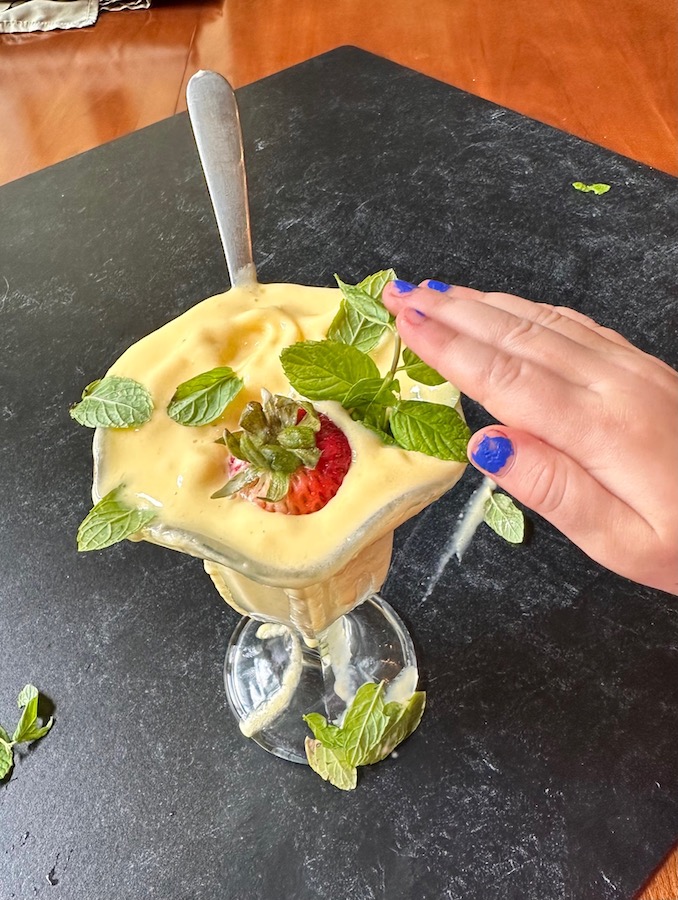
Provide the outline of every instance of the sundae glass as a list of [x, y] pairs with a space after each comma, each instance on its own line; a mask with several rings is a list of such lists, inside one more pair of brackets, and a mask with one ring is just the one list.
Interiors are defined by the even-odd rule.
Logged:
[[[290, 382], [280, 359], [287, 347], [326, 339], [342, 300], [341, 290], [288, 284], [258, 284], [252, 260], [241, 139], [234, 96], [226, 82], [214, 73], [198, 73], [188, 85], [189, 111], [225, 250], [233, 288], [202, 302], [129, 348], [106, 375], [143, 384], [152, 399], [153, 413], [140, 428], [99, 428], [95, 431], [93, 496], [99, 503], [116, 490], [130, 508], [143, 508], [149, 515], [129, 538], [150, 541], [200, 558], [220, 595], [243, 616], [228, 646], [224, 672], [227, 697], [244, 733], [274, 755], [306, 763], [304, 715], [318, 711], [336, 724], [361, 686], [367, 682], [385, 682], [385, 701], [406, 701], [417, 687], [417, 665], [411, 638], [396, 612], [378, 594], [390, 566], [394, 529], [448, 490], [461, 476], [465, 463], [393, 446], [334, 400], [312, 400], [313, 411], [338, 426], [350, 445], [350, 462], [336, 493], [323, 507], [307, 514], [283, 514], [238, 492], [223, 496], [231, 454], [223, 436], [236, 434], [244, 410], [269, 397], [295, 398], [302, 406], [306, 401]], [[239, 392], [215, 420], [184, 425], [168, 414], [178, 387], [197, 374], [227, 369], [240, 378]], [[458, 406], [458, 392], [449, 384], [424, 385], [398, 371], [400, 398]], [[385, 342], [370, 352], [378, 366], [392, 366], [393, 346]], [[215, 133], [218, 165], [214, 166]]]

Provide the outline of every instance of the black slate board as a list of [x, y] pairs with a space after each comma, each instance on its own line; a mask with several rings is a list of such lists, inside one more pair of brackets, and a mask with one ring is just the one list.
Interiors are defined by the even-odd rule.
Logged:
[[[422, 727], [394, 759], [363, 772], [357, 793], [341, 794], [301, 767], [275, 759], [242, 738], [224, 703], [222, 655], [238, 616], [219, 599], [196, 561], [143, 543], [78, 557], [73, 533], [89, 505], [90, 434], [70, 421], [66, 407], [134, 340], [226, 285], [225, 268], [186, 116], [180, 115], [0, 189], [1, 438], [0, 723], [14, 727], [16, 691], [33, 679], [56, 703], [53, 733], [19, 760], [12, 778], [0, 787], [0, 897], [126, 898], [316, 900], [519, 898], [523, 900], [630, 898], [678, 836], [678, 602], [603, 571], [541, 520], [528, 547], [511, 548], [483, 528], [460, 565], [453, 559], [435, 576], [454, 520], [478, 479], [470, 472], [461, 487], [400, 529], [385, 595], [411, 625], [430, 704]], [[240, 90], [251, 192], [256, 257], [261, 279], [331, 284], [334, 270], [350, 281], [389, 264], [410, 280], [430, 276], [571, 305], [618, 329], [645, 349], [677, 364], [676, 223], [678, 192], [675, 179], [353, 48], [343, 48]], [[610, 182], [614, 188], [603, 197], [579, 194], [569, 184], [577, 180]], [[467, 403], [472, 427], [488, 421], [483, 411]]]

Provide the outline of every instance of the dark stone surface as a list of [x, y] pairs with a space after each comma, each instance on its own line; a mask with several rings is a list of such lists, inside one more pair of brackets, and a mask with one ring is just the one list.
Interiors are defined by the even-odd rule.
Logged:
[[[14, 727], [16, 692], [30, 679], [51, 696], [57, 721], [49, 737], [18, 760], [12, 779], [0, 786], [0, 898], [43, 896], [88, 900], [99, 898], [365, 900], [475, 900], [599, 900], [631, 897], [678, 836], [678, 606], [676, 600], [606, 573], [540, 520], [527, 547], [510, 548], [483, 527], [461, 565], [452, 559], [437, 576], [452, 524], [476, 481], [471, 472], [457, 490], [400, 529], [385, 595], [408, 621], [417, 643], [430, 706], [421, 728], [394, 759], [362, 772], [357, 793], [340, 794], [303, 767], [279, 761], [242, 738], [225, 705], [220, 667], [237, 616], [213, 592], [197, 561], [143, 543], [78, 557], [73, 535], [89, 504], [90, 433], [68, 419], [68, 406], [130, 343], [226, 284], [225, 270], [187, 119], [178, 116], [0, 189], [1, 486], [4, 525], [0, 534], [0, 723]], [[677, 365], [676, 180], [646, 167], [355, 49], [343, 48], [239, 91], [248, 157], [256, 256], [261, 279], [330, 284], [334, 270], [350, 281], [389, 264], [410, 280], [431, 276], [575, 306]], [[613, 189], [602, 198], [578, 193], [569, 184], [576, 180], [609, 182]], [[467, 404], [474, 428], [487, 420], [481, 409]]]

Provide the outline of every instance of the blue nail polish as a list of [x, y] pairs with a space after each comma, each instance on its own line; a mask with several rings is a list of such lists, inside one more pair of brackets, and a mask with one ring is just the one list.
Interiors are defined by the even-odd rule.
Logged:
[[402, 294], [411, 292], [416, 289], [417, 285], [399, 279], [393, 280], [393, 285], [398, 292]]
[[471, 455], [474, 462], [480, 467], [492, 474], [496, 474], [505, 469], [514, 456], [514, 449], [512, 443], [507, 437], [500, 435], [484, 435]]
[[447, 292], [451, 287], [449, 284], [436, 280], [428, 280], [427, 285], [430, 289], [443, 293]]

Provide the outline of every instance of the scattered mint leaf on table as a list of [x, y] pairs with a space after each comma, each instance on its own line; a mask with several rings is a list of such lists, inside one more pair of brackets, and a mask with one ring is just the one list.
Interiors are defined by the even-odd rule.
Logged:
[[120, 486], [107, 494], [92, 508], [79, 527], [77, 537], [78, 550], [83, 551], [99, 550], [121, 541], [141, 530], [155, 518], [156, 514], [153, 509], [140, 509], [127, 506], [120, 498]]
[[345, 713], [341, 727], [332, 725], [318, 712], [303, 717], [315, 737], [308, 737], [305, 743], [308, 762], [312, 769], [336, 787], [343, 790], [353, 790], [357, 785], [357, 766], [372, 764], [384, 759], [415, 730], [421, 720], [425, 705], [425, 693], [416, 691], [406, 703], [384, 702], [385, 682], [375, 683], [368, 682], [359, 688], [352, 703]]
[[342, 751], [328, 748], [319, 741], [307, 737], [305, 741], [305, 747], [307, 759], [311, 768], [325, 780], [341, 790], [354, 790], [357, 785], [357, 768], [348, 764]]
[[153, 403], [150, 395], [145, 387], [133, 379], [116, 376], [107, 376], [88, 385], [83, 392], [81, 401], [71, 408], [70, 414], [78, 423], [87, 427], [120, 428], [132, 428], [143, 424], [150, 419], [153, 409]]
[[244, 383], [229, 366], [215, 368], [195, 376], [178, 386], [167, 409], [168, 415], [178, 424], [195, 427], [209, 424], [219, 418], [230, 403], [242, 389]]
[[497, 534], [508, 542], [517, 544], [523, 542], [525, 523], [523, 514], [508, 495], [494, 493], [486, 500], [484, 512], [484, 522], [492, 528]]
[[581, 192], [592, 192], [598, 196], [607, 192], [611, 189], [611, 185], [602, 183], [586, 184], [582, 182], [573, 182], [572, 187]]
[[355, 766], [362, 763], [367, 754], [380, 740], [389, 722], [389, 718], [384, 714], [384, 682], [377, 683], [369, 683], [362, 685], [357, 692], [355, 697], [344, 718], [341, 729], [344, 735], [343, 746], [348, 763]]
[[384, 759], [417, 728], [420, 723], [425, 707], [425, 692], [415, 692], [406, 704], [394, 703], [386, 704], [384, 710], [389, 718], [389, 722], [378, 744], [367, 753], [363, 764], [373, 764]]
[[52, 727], [53, 721], [52, 717], [43, 725], [39, 725], [38, 712], [39, 691], [33, 684], [27, 684], [20, 693], [17, 700], [17, 704], [22, 713], [11, 740], [6, 730], [0, 726], [0, 779], [4, 778], [10, 771], [13, 765], [14, 745], [21, 743], [28, 743], [44, 737]]

